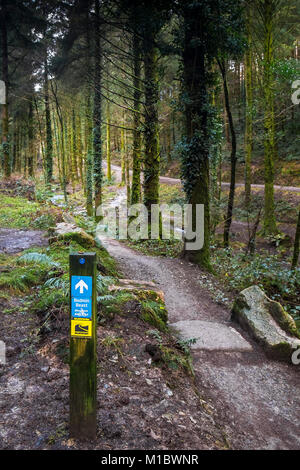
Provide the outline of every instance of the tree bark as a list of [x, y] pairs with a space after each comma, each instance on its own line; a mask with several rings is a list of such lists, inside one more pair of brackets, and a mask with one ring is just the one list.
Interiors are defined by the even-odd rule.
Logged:
[[46, 133], [46, 169], [45, 167], [46, 172], [45, 179], [47, 185], [51, 184], [53, 177], [53, 144], [51, 122], [51, 117], [49, 99], [49, 91], [48, 68], [48, 55], [46, 49], [46, 54], [44, 64], [44, 89], [45, 111]]
[[101, 83], [101, 74], [102, 52], [100, 38], [100, 4], [99, 0], [95, 0], [95, 50], [94, 93], [94, 129], [93, 133], [94, 155], [94, 172], [95, 204], [95, 216], [97, 221], [99, 221], [101, 217], [97, 216], [97, 210], [102, 202], [102, 181], [103, 177], [102, 170], [102, 147], [101, 130], [102, 108]]
[[274, 75], [273, 71], [274, 57], [273, 35], [274, 25], [274, 0], [264, 0], [262, 9], [264, 26], [264, 68], [263, 79], [264, 101], [264, 133], [265, 187], [264, 222], [263, 231], [265, 235], [277, 234], [278, 230], [276, 225], [274, 199], [274, 162], [276, 154], [275, 133], [274, 100]]
[[228, 118], [229, 125], [231, 136], [231, 171], [230, 188], [228, 202], [227, 213], [224, 228], [224, 246], [227, 247], [229, 246], [229, 236], [232, 220], [235, 192], [236, 165], [237, 160], [236, 155], [236, 137], [232, 115], [230, 105], [226, 73], [225, 62], [219, 60], [218, 62], [222, 76], [223, 81], [224, 95], [225, 105]]
[[[140, 118], [139, 112], [134, 112], [133, 125], [134, 129], [133, 134], [132, 172], [131, 205], [138, 204], [141, 200], [141, 184], [140, 180], [141, 166], [141, 141]], [[140, 110], [141, 93], [140, 90], [141, 65], [140, 56], [140, 42], [138, 37], [135, 33], [133, 36], [133, 47], [134, 65], [133, 63], [134, 77], [133, 81], [134, 89], [134, 103], [133, 107], [136, 111]]]
[[298, 219], [297, 224], [295, 237], [293, 254], [292, 265], [292, 269], [295, 269], [297, 266], [299, 257], [300, 239], [300, 209], [298, 212]]
[[1, 17], [2, 16], [1, 24], [2, 68], [2, 78], [5, 84], [5, 102], [2, 106], [2, 141], [3, 159], [3, 163], [4, 177], [8, 179], [11, 175], [10, 155], [9, 146], [9, 125], [8, 92], [9, 88], [8, 65], [8, 46], [7, 42], [6, 11], [6, 0], [2, 1]]
[[[191, 261], [198, 264], [207, 270], [211, 270], [210, 257], [210, 202], [209, 189], [210, 185], [209, 172], [209, 145], [208, 122], [208, 110], [209, 102], [207, 88], [207, 77], [205, 65], [205, 52], [203, 44], [203, 37], [205, 25], [203, 21], [201, 9], [199, 6], [192, 7], [188, 5], [183, 9], [184, 23], [183, 75], [183, 89], [185, 109], [187, 151], [183, 153], [182, 174], [185, 192], [187, 196], [187, 202], [192, 205], [192, 230], [196, 232], [196, 208], [198, 204], [204, 205], [204, 243], [202, 249], [188, 250], [184, 246], [184, 257]], [[197, 44], [194, 43], [197, 37]]]
[[145, 142], [144, 175], [144, 203], [148, 211], [149, 217], [151, 213], [151, 205], [159, 203], [159, 180], [160, 160], [159, 137], [158, 110], [158, 106], [159, 94], [158, 89], [157, 51], [155, 45], [155, 38], [149, 33], [144, 41], [144, 58], [145, 80], [145, 96], [146, 112], [144, 128]]
[[245, 137], [245, 204], [247, 208], [249, 208], [251, 197], [251, 166], [253, 143], [253, 94], [252, 71], [252, 16], [251, 7], [249, 4], [247, 14], [247, 24], [248, 48], [245, 57], [245, 80], [246, 102], [246, 114]]

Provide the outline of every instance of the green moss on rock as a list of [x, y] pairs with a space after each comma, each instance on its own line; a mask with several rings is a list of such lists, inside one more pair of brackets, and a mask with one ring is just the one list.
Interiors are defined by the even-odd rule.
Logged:
[[95, 243], [93, 237], [82, 230], [79, 231], [69, 232], [58, 236], [59, 241], [60, 240], [69, 241], [74, 241], [79, 244], [84, 248], [88, 248], [87, 249], [91, 248], [95, 246]]
[[281, 305], [281, 304], [275, 301], [270, 301], [269, 308], [269, 310], [271, 314], [274, 319], [280, 326], [284, 331], [293, 336], [300, 338], [300, 334], [298, 330], [294, 320], [293, 319], [284, 309]]

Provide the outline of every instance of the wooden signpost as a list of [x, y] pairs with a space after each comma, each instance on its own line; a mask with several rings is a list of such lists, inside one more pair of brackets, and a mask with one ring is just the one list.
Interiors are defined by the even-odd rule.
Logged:
[[97, 344], [96, 327], [97, 320], [96, 295], [96, 253], [77, 253], [70, 255], [70, 375], [70, 436], [79, 439], [94, 439], [96, 436], [96, 414], [97, 392], [97, 361], [96, 348]]

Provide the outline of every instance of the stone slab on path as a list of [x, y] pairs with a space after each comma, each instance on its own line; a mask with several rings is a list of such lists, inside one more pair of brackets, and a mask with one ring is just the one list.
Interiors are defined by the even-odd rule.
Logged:
[[48, 241], [47, 232], [39, 230], [29, 230], [7, 229], [0, 228], [0, 253], [6, 253], [11, 254], [18, 253], [26, 249], [28, 249], [34, 246], [48, 246]]
[[220, 351], [252, 351], [252, 346], [233, 328], [221, 323], [196, 320], [187, 320], [170, 324], [171, 327], [177, 330], [180, 337], [185, 340], [193, 338], [197, 339], [195, 343], [191, 345], [191, 348], [197, 350]]

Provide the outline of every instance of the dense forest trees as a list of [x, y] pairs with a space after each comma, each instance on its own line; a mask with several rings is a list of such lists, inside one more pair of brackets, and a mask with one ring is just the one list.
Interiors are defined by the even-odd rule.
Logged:
[[[251, 183], [264, 183], [263, 236], [277, 236], [279, 231], [274, 206], [274, 185], [285, 161], [296, 165], [299, 158], [299, 106], [291, 102], [292, 84], [299, 76], [299, 1], [257, 0], [250, 2], [225, 0], [169, 1], [91, 0], [40, 1], [1, 0], [0, 79], [6, 83], [6, 104], [1, 105], [1, 174], [8, 179], [13, 173], [36, 179], [42, 178], [47, 188], [59, 183], [67, 202], [69, 193], [79, 185], [84, 190], [88, 215], [98, 218], [97, 209], [102, 202], [102, 185], [113, 178], [112, 162], [122, 166], [122, 184], [127, 186], [128, 202], [135, 204], [143, 201], [150, 214], [152, 204], [159, 204], [159, 175], [171, 170], [176, 177], [181, 173], [186, 199], [193, 207], [192, 216], [194, 225], [196, 204], [205, 204], [204, 248], [184, 253], [191, 261], [211, 270], [210, 255], [212, 208], [218, 207], [220, 220], [224, 222], [224, 246], [230, 246], [230, 230], [235, 201], [235, 186], [238, 177], [245, 187], [245, 208], [256, 220], [257, 214], [253, 213]], [[225, 204], [220, 200], [222, 175], [230, 185]], [[299, 220], [292, 265], [297, 266], [299, 249]], [[255, 180], [257, 165], [260, 170], [259, 181]]]

